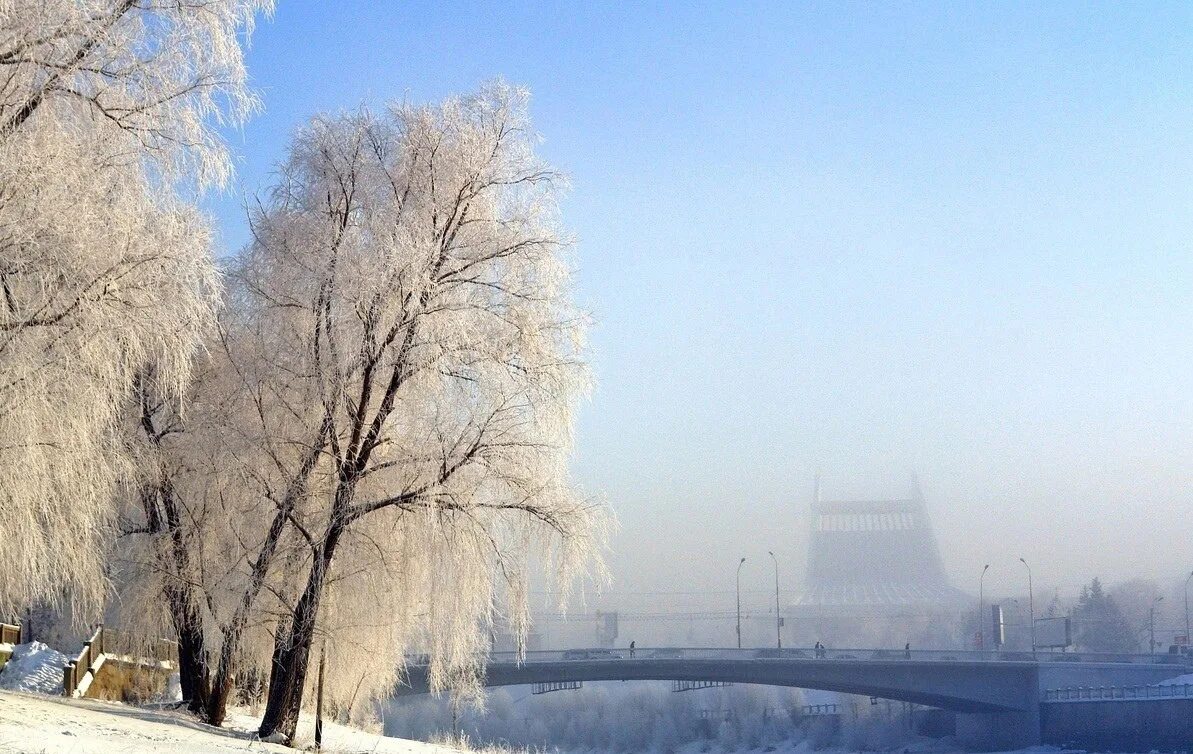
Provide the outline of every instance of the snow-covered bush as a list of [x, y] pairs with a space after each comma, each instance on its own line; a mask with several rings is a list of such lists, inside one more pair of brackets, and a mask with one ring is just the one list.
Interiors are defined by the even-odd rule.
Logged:
[[763, 748], [803, 739], [798, 712], [803, 703], [799, 690], [746, 685], [673, 694], [665, 683], [633, 684], [597, 683], [576, 691], [534, 696], [524, 687], [493, 690], [485, 710], [462, 709], [455, 721], [448, 701], [431, 697], [405, 698], [388, 702], [382, 709], [386, 735], [428, 740], [457, 731], [473, 741], [514, 746], [621, 752], [668, 752], [705, 742], [713, 752]]

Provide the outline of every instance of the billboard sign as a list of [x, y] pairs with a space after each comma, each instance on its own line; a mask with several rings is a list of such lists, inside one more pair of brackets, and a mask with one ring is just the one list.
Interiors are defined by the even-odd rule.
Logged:
[[1068, 617], [1055, 617], [1053, 618], [1040, 618], [1036, 620], [1035, 645], [1039, 648], [1063, 649], [1072, 645], [1071, 622]]

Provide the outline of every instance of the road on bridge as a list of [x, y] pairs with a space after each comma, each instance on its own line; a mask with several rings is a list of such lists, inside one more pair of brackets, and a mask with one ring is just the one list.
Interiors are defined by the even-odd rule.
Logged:
[[[1156, 682], [1186, 672], [1185, 658], [1167, 655], [988, 652], [926, 650], [777, 648], [749, 649], [661, 648], [617, 649], [592, 648], [528, 653], [520, 659], [516, 653], [493, 653], [486, 664], [486, 686], [582, 681], [711, 681], [807, 688], [884, 698], [971, 713], [1034, 712], [1045, 689], [1078, 686], [1135, 685]], [[396, 691], [397, 695], [427, 693], [426, 657], [410, 657], [404, 681]]]

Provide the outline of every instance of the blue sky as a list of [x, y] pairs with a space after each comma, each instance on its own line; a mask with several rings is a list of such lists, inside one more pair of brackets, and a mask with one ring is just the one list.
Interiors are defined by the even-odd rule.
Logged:
[[[281, 0], [275, 17], [258, 25], [247, 60], [266, 112], [228, 137], [240, 163], [236, 190], [210, 201], [228, 250], [246, 239], [240, 197], [265, 187], [293, 128], [314, 113], [400, 97], [422, 102], [468, 91], [495, 75], [530, 88], [544, 155], [572, 176], [564, 218], [580, 239], [576, 254], [580, 302], [595, 314], [592, 360], [598, 388], [582, 412], [575, 469], [583, 485], [612, 503], [623, 521], [612, 556], [616, 590], [725, 589], [740, 555], [780, 554], [787, 584], [798, 579], [812, 474], [822, 471], [829, 494], [903, 494], [913, 470], [923, 482], [954, 578], [968, 589], [985, 562], [994, 563], [986, 585], [1014, 587], [1020, 554], [1033, 561], [1040, 582], [1069, 586], [1094, 576], [1176, 578], [1192, 565], [1185, 532], [1193, 499], [1193, 254], [1193, 129], [1193, 6], [1177, 4], [724, 4], [318, 3]], [[770, 584], [765, 568], [742, 577]]]

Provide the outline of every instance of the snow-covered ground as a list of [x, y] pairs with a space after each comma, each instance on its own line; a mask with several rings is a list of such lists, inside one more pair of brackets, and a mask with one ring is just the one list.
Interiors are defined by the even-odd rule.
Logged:
[[1157, 685], [1161, 685], [1165, 686], [1172, 685], [1188, 685], [1193, 684], [1193, 674], [1187, 674], [1157, 682]]
[[[629, 752], [667, 754], [847, 754], [852, 751], [894, 750], [916, 754], [946, 754], [959, 750], [946, 742], [902, 733], [880, 720], [854, 722], [834, 741], [786, 729], [775, 723], [780, 705], [798, 703], [835, 703], [838, 696], [804, 692], [803, 698], [788, 690], [761, 689], [711, 690], [679, 698], [662, 688], [622, 689], [620, 684], [605, 684], [570, 697], [512, 699], [503, 689], [491, 695], [489, 711], [466, 713], [458, 722], [480, 740], [532, 743], [514, 732], [520, 726], [537, 729], [531, 750], [564, 754], [621, 754]], [[243, 710], [233, 710], [223, 729], [206, 725], [173, 708], [140, 707], [111, 702], [66, 699], [60, 696], [63, 655], [41, 643], [20, 645], [0, 676], [0, 690], [0, 753], [143, 754], [166, 751], [199, 754], [230, 752], [294, 752], [287, 747], [259, 742], [254, 734], [259, 720]], [[324, 751], [346, 754], [443, 754], [474, 749], [466, 745], [449, 747], [383, 735], [334, 724], [324, 724]], [[415, 704], [408, 700], [388, 707], [385, 723], [391, 735], [433, 736], [453, 727], [442, 700], [425, 699]], [[686, 741], [676, 724], [692, 714], [695, 705], [718, 719], [727, 718], [711, 736]], [[311, 748], [314, 721], [304, 718], [299, 727], [298, 746]], [[528, 751], [517, 746], [481, 751], [510, 754]], [[1059, 752], [1051, 747], [1012, 753]]]
[[[257, 720], [243, 714], [232, 714], [225, 728], [219, 729], [204, 725], [179, 712], [156, 710], [93, 700], [75, 700], [24, 693], [0, 692], [0, 752], [94, 754], [157, 754], [161, 752], [183, 752], [187, 754], [223, 754], [229, 752], [295, 752], [283, 746], [256, 741], [251, 732]], [[324, 751], [346, 754], [369, 752], [379, 754], [448, 754], [454, 750], [430, 744], [387, 737], [333, 724], [324, 724]], [[299, 728], [300, 745], [309, 746], [314, 734], [309, 720]]]
[[[72, 700], [35, 694], [0, 692], [0, 752], [86, 754], [145, 754], [167, 752], [186, 754], [226, 754], [232, 752], [292, 753], [296, 750], [256, 740], [251, 734], [257, 720], [243, 713], [231, 715], [226, 728], [216, 729], [202, 724], [179, 712], [149, 709], [95, 700]], [[459, 749], [382, 736], [330, 723], [325, 726], [324, 751], [345, 754], [455, 754]], [[849, 754], [839, 749], [814, 750], [807, 741], [778, 743], [759, 748], [725, 748], [708, 741], [661, 749], [638, 750], [645, 754], [814, 754]], [[954, 750], [935, 742], [919, 741], [899, 746], [896, 751], [914, 754], [940, 754]], [[300, 748], [310, 749], [312, 732], [310, 720], [300, 726]], [[1035, 747], [1005, 754], [1064, 754], [1063, 750], [1050, 747]], [[608, 754], [612, 749], [569, 749], [563, 754]], [[518, 752], [502, 749], [507, 754]]]
[[[250, 732], [257, 720], [241, 713], [232, 715], [226, 728], [216, 729], [199, 723], [182, 713], [90, 700], [74, 700], [24, 693], [0, 692], [0, 752], [86, 754], [145, 754], [165, 752], [188, 754], [226, 754], [232, 752], [292, 753], [296, 750], [255, 740]], [[452, 754], [458, 750], [432, 744], [386, 737], [330, 723], [325, 725], [324, 750], [342, 754]], [[813, 754], [814, 750], [806, 740], [796, 743], [780, 743], [754, 749], [733, 749], [733, 754]], [[666, 749], [667, 754], [716, 754], [729, 751], [709, 742], [694, 742], [684, 746]], [[949, 749], [923, 741], [900, 746], [897, 751], [913, 754], [939, 754]], [[310, 721], [300, 727], [300, 748], [310, 748], [311, 738]], [[1039, 747], [1007, 754], [1062, 754], [1059, 748]], [[586, 754], [609, 750], [577, 749], [566, 754]], [[848, 754], [842, 750], [827, 749], [816, 754]]]
[[48, 694], [61, 694], [63, 687], [63, 666], [71, 660], [67, 656], [41, 642], [35, 641], [14, 646], [13, 653], [0, 675], [0, 689]]
[[[205, 725], [184, 713], [168, 708], [148, 708], [95, 700], [75, 700], [62, 697], [63, 667], [69, 658], [39, 641], [15, 646], [12, 656], [0, 674], [0, 752], [95, 754], [147, 754], [151, 752], [185, 752], [189, 754], [214, 754], [218, 752], [294, 752], [285, 746], [262, 743], [253, 735], [259, 720], [242, 711], [232, 711], [223, 729]], [[430, 744], [399, 739], [334, 724], [324, 724], [324, 751], [345, 753], [366, 752], [381, 754], [447, 754], [456, 750]], [[303, 718], [298, 730], [300, 747], [313, 741], [313, 721]]]
[[[227, 728], [215, 729], [179, 713], [90, 700], [74, 700], [23, 693], [0, 692], [0, 752], [86, 754], [145, 754], [167, 752], [186, 754], [226, 754], [232, 752], [292, 753], [296, 750], [255, 740], [249, 732], [257, 721], [246, 715], [232, 715]], [[459, 749], [381, 736], [333, 724], [325, 726], [324, 751], [344, 754], [454, 754]], [[806, 740], [796, 743], [778, 743], [761, 748], [728, 750], [707, 742], [695, 742], [675, 748], [642, 750], [642, 754], [718, 754], [731, 751], [740, 754], [847, 754], [838, 749], [814, 750]], [[896, 751], [914, 754], [938, 754], [951, 750], [934, 743], [922, 741], [900, 746]], [[1064, 754], [1062, 749], [1038, 747], [1005, 754]], [[310, 721], [300, 727], [301, 748], [310, 748]], [[574, 749], [565, 754], [605, 754], [611, 750]]]

